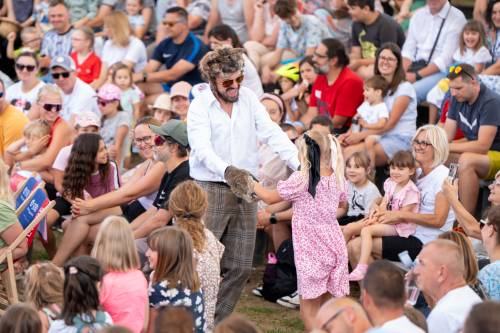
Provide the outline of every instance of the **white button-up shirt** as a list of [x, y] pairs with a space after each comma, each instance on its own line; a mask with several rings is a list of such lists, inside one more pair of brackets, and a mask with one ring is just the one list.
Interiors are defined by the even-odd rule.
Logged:
[[432, 15], [428, 6], [426, 6], [416, 11], [410, 21], [408, 35], [404, 44], [402, 52], [403, 57], [407, 58], [413, 61], [422, 60], [428, 60], [440, 27], [443, 20], [446, 19], [432, 57], [431, 62], [437, 65], [442, 72], [446, 71], [448, 66], [452, 64], [452, 58], [454, 53], [458, 47], [462, 29], [466, 22], [464, 14], [459, 10], [447, 2], [438, 14]]
[[239, 92], [239, 99], [233, 106], [231, 117], [222, 109], [220, 103], [209, 88], [204, 91], [192, 101], [188, 111], [187, 122], [188, 137], [191, 150], [189, 161], [191, 177], [196, 180], [222, 182], [224, 181], [224, 172], [229, 165], [244, 169], [257, 176], [259, 159], [257, 141], [266, 144], [275, 152], [294, 170], [298, 169], [299, 163], [297, 149], [280, 127], [271, 120], [265, 108], [252, 91], [242, 86]]

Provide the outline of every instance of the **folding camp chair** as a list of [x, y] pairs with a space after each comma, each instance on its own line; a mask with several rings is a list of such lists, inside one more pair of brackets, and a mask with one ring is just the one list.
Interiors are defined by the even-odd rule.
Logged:
[[34, 190], [38, 187], [44, 188], [45, 184], [43, 181], [41, 182], [34, 177], [29, 177], [23, 182], [19, 185], [14, 195], [16, 207], [16, 209], [20, 207], [22, 204]]
[[[24, 230], [8, 247], [2, 255], [0, 255], [0, 263], [7, 262], [7, 268], [1, 274], [0, 280], [5, 288], [7, 298], [6, 300], [8, 304], [14, 304], [19, 302], [18, 296], [14, 269], [13, 250], [23, 241], [27, 241], [29, 246], [31, 246], [37, 226], [44, 224], [46, 226], [43, 222], [49, 210], [53, 208], [55, 202], [49, 200], [44, 190], [39, 187], [32, 192], [20, 207], [19, 212], [17, 212], [18, 221], [20, 222]], [[0, 314], [5, 311], [0, 309]]]

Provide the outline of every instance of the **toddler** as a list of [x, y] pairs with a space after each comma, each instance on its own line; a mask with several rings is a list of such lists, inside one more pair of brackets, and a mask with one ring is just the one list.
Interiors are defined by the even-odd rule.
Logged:
[[126, 111], [130, 118], [134, 120], [134, 124], [137, 119], [141, 118], [140, 109], [141, 97], [139, 92], [134, 86], [132, 76], [132, 72], [129, 67], [122, 63], [118, 63], [114, 68], [112, 75], [112, 84], [116, 85], [122, 92], [120, 102], [122, 109]]
[[141, 13], [143, 6], [143, 0], [126, 0], [125, 9], [129, 22], [134, 33], [137, 38], [141, 39], [144, 35], [146, 31], [145, 22], [144, 18]]

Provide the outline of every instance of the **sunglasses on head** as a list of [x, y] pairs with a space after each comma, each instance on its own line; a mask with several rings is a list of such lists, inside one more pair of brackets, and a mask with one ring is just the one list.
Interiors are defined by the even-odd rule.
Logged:
[[58, 80], [61, 76], [63, 78], [67, 78], [71, 75], [70, 74], [69, 72], [62, 72], [60, 73], [52, 73], [52, 76], [54, 80]]
[[54, 104], [46, 103], [42, 106], [44, 110], [49, 111], [54, 111], [58, 113], [59, 112], [62, 110], [62, 105], [60, 104]]
[[469, 73], [465, 70], [464, 71], [463, 67], [458, 65], [459, 66], [452, 66], [449, 68], [449, 72], [450, 74], [453, 73], [457, 75], [461, 73], [462, 72], [468, 76], [472, 79], [474, 79], [474, 77]]
[[235, 79], [230, 79], [222, 81], [222, 83], [221, 83], [224, 88], [228, 88], [232, 86], [233, 84], [233, 82], [235, 82], [239, 85], [241, 84], [244, 79], [244, 75], [243, 74], [241, 75]]
[[17, 63], [16, 62], [15, 66], [19, 71], [23, 71], [25, 70], [29, 72], [31, 72], [35, 70], [36, 66], [34, 65], [25, 65]]

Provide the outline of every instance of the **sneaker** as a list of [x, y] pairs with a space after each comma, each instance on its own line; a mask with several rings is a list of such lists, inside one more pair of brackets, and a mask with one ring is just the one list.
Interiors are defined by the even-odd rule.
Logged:
[[362, 281], [365, 276], [367, 271], [368, 265], [364, 264], [358, 264], [356, 268], [349, 274], [349, 281]]
[[252, 294], [258, 297], [263, 297], [262, 292], [263, 288], [264, 287], [260, 286], [259, 287], [252, 289]]
[[281, 298], [277, 300], [277, 303], [285, 307], [293, 309], [298, 309], [300, 306], [300, 298], [298, 292], [296, 291], [290, 295], [282, 297]]

